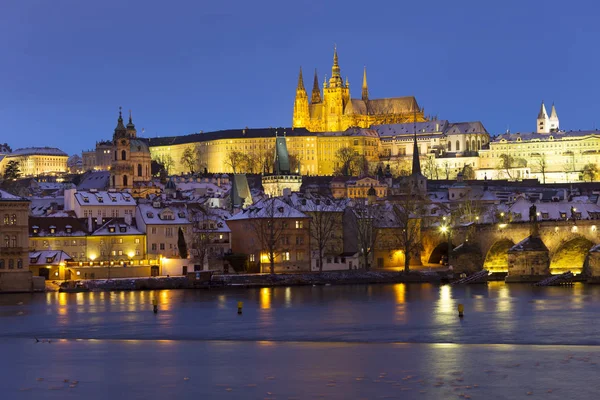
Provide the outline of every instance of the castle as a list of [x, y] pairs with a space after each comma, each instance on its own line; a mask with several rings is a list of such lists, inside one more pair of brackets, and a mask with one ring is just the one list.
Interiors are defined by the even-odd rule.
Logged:
[[325, 132], [344, 131], [350, 127], [370, 128], [371, 125], [426, 121], [424, 110], [420, 108], [415, 98], [411, 96], [394, 98], [370, 99], [365, 68], [363, 75], [362, 94], [360, 99], [352, 99], [350, 95], [350, 85], [348, 79], [344, 82], [341, 76], [338, 60], [337, 49], [334, 50], [332, 73], [329, 83], [324, 79], [322, 95], [319, 86], [316, 69], [310, 104], [303, 80], [302, 69], [300, 69], [294, 107], [292, 126], [296, 128], [305, 128], [312, 132]]

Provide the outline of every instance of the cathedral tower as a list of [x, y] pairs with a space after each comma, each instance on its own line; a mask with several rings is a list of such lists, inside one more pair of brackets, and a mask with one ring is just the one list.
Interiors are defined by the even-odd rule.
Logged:
[[339, 131], [344, 130], [342, 122], [342, 117], [344, 113], [344, 109], [346, 105], [350, 100], [350, 96], [348, 84], [345, 85], [341, 77], [338, 59], [337, 48], [334, 48], [334, 54], [332, 70], [332, 75], [329, 81], [329, 86], [323, 88], [324, 96], [324, 115], [326, 119], [325, 124], [325, 129], [328, 131]]
[[317, 70], [315, 68], [315, 73], [314, 78], [313, 87], [312, 91], [311, 104], [317, 104], [322, 102], [321, 96], [321, 92], [319, 86], [317, 74]]
[[307, 126], [310, 118], [309, 113], [309, 107], [307, 93], [305, 89], [303, 81], [302, 68], [300, 68], [296, 93], [293, 116], [293, 127], [303, 127]]

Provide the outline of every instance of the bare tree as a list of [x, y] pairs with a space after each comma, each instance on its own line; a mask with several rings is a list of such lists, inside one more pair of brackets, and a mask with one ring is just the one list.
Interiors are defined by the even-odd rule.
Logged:
[[444, 161], [443, 166], [443, 170], [445, 175], [445, 179], [448, 180], [449, 180], [450, 174], [450, 165], [449, 161]]
[[583, 171], [582, 172], [584, 180], [589, 180], [589, 182], [595, 181], [598, 171], [597, 165], [594, 163], [588, 163], [583, 167]]
[[162, 165], [166, 173], [169, 175], [172, 169], [175, 164], [174, 160], [170, 154], [166, 154], [162, 155], [158, 155], [153, 159], [158, 163]]
[[429, 156], [426, 161], [424, 167], [424, 171], [426, 176], [430, 179], [439, 179], [437, 164], [434, 156]]
[[323, 260], [325, 253], [329, 252], [331, 253], [334, 247], [335, 231], [341, 231], [343, 209], [339, 200], [320, 198], [312, 198], [307, 201], [305, 210], [310, 218], [310, 227], [309, 232], [311, 240], [311, 247], [315, 249], [318, 253], [318, 258], [319, 272], [323, 272]]
[[370, 259], [373, 254], [378, 235], [377, 221], [381, 214], [380, 208], [378, 204], [370, 204], [362, 199], [357, 199], [351, 208], [353, 228], [356, 230], [358, 249], [363, 258], [365, 269], [370, 270]]
[[261, 248], [261, 254], [264, 250], [270, 265], [270, 273], [275, 274], [275, 261], [277, 254], [282, 248], [282, 240], [288, 227], [288, 219], [290, 216], [290, 208], [287, 204], [277, 198], [271, 198], [263, 201], [262, 204], [257, 204], [254, 210], [250, 210], [250, 214], [248, 220], [250, 229], [257, 239]]
[[226, 155], [224, 162], [226, 166], [229, 166], [234, 174], [241, 173], [243, 168], [246, 161], [246, 154], [240, 151], [234, 150], [229, 150]]
[[464, 165], [462, 173], [463, 175], [463, 179], [470, 180], [474, 180], [475, 178], [475, 172], [472, 166], [467, 164], [465, 165]]
[[421, 218], [423, 211], [421, 202], [411, 196], [406, 196], [401, 200], [395, 204], [393, 209], [398, 225], [394, 230], [394, 234], [404, 255], [404, 272], [407, 273], [410, 271], [410, 262], [412, 257], [418, 257], [422, 248], [421, 237]]
[[198, 164], [198, 157], [197, 150], [192, 145], [191, 147], [187, 147], [184, 151], [182, 155], [181, 163], [190, 173], [194, 173], [196, 168]]
[[190, 214], [190, 218], [192, 223], [186, 239], [191, 246], [191, 253], [195, 263], [201, 264], [203, 269], [207, 261], [217, 234], [216, 232], [217, 226], [210, 213], [210, 209], [200, 206], [196, 206], [192, 207], [188, 207]]
[[501, 154], [499, 158], [500, 158], [499, 164], [498, 165], [498, 169], [502, 171], [507, 175], [509, 179], [512, 179], [511, 171], [515, 163], [514, 157], [508, 154]]
[[337, 161], [338, 166], [335, 172], [338, 175], [347, 176], [351, 176], [352, 172], [353, 165], [357, 156], [353, 148], [349, 146], [338, 148], [338, 150], [335, 153], [335, 158]]
[[541, 153], [543, 154], [538, 154], [535, 160], [535, 165], [540, 173], [542, 174], [543, 180], [543, 184], [547, 183], [546, 182], [547, 161], [545, 153]]

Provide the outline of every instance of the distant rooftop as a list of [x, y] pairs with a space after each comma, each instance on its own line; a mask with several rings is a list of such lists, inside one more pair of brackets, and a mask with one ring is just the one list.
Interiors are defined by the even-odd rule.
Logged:
[[23, 148], [17, 149], [8, 155], [11, 156], [36, 155], [44, 155], [63, 156], [68, 157], [68, 154], [57, 148], [47, 147], [29, 147], [27, 148]]

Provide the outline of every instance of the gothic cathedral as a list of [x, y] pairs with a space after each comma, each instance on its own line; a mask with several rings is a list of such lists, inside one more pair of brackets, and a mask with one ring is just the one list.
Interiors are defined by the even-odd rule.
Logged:
[[343, 131], [351, 127], [368, 128], [372, 125], [427, 121], [422, 110], [413, 96], [394, 98], [370, 99], [367, 83], [366, 67], [363, 74], [362, 95], [360, 99], [351, 99], [348, 78], [344, 84], [341, 76], [338, 61], [337, 49], [335, 49], [333, 61], [332, 74], [328, 84], [324, 79], [322, 96], [319, 86], [316, 70], [310, 102], [303, 83], [302, 68], [300, 70], [295, 100], [292, 127], [303, 127], [313, 132], [326, 132]]

